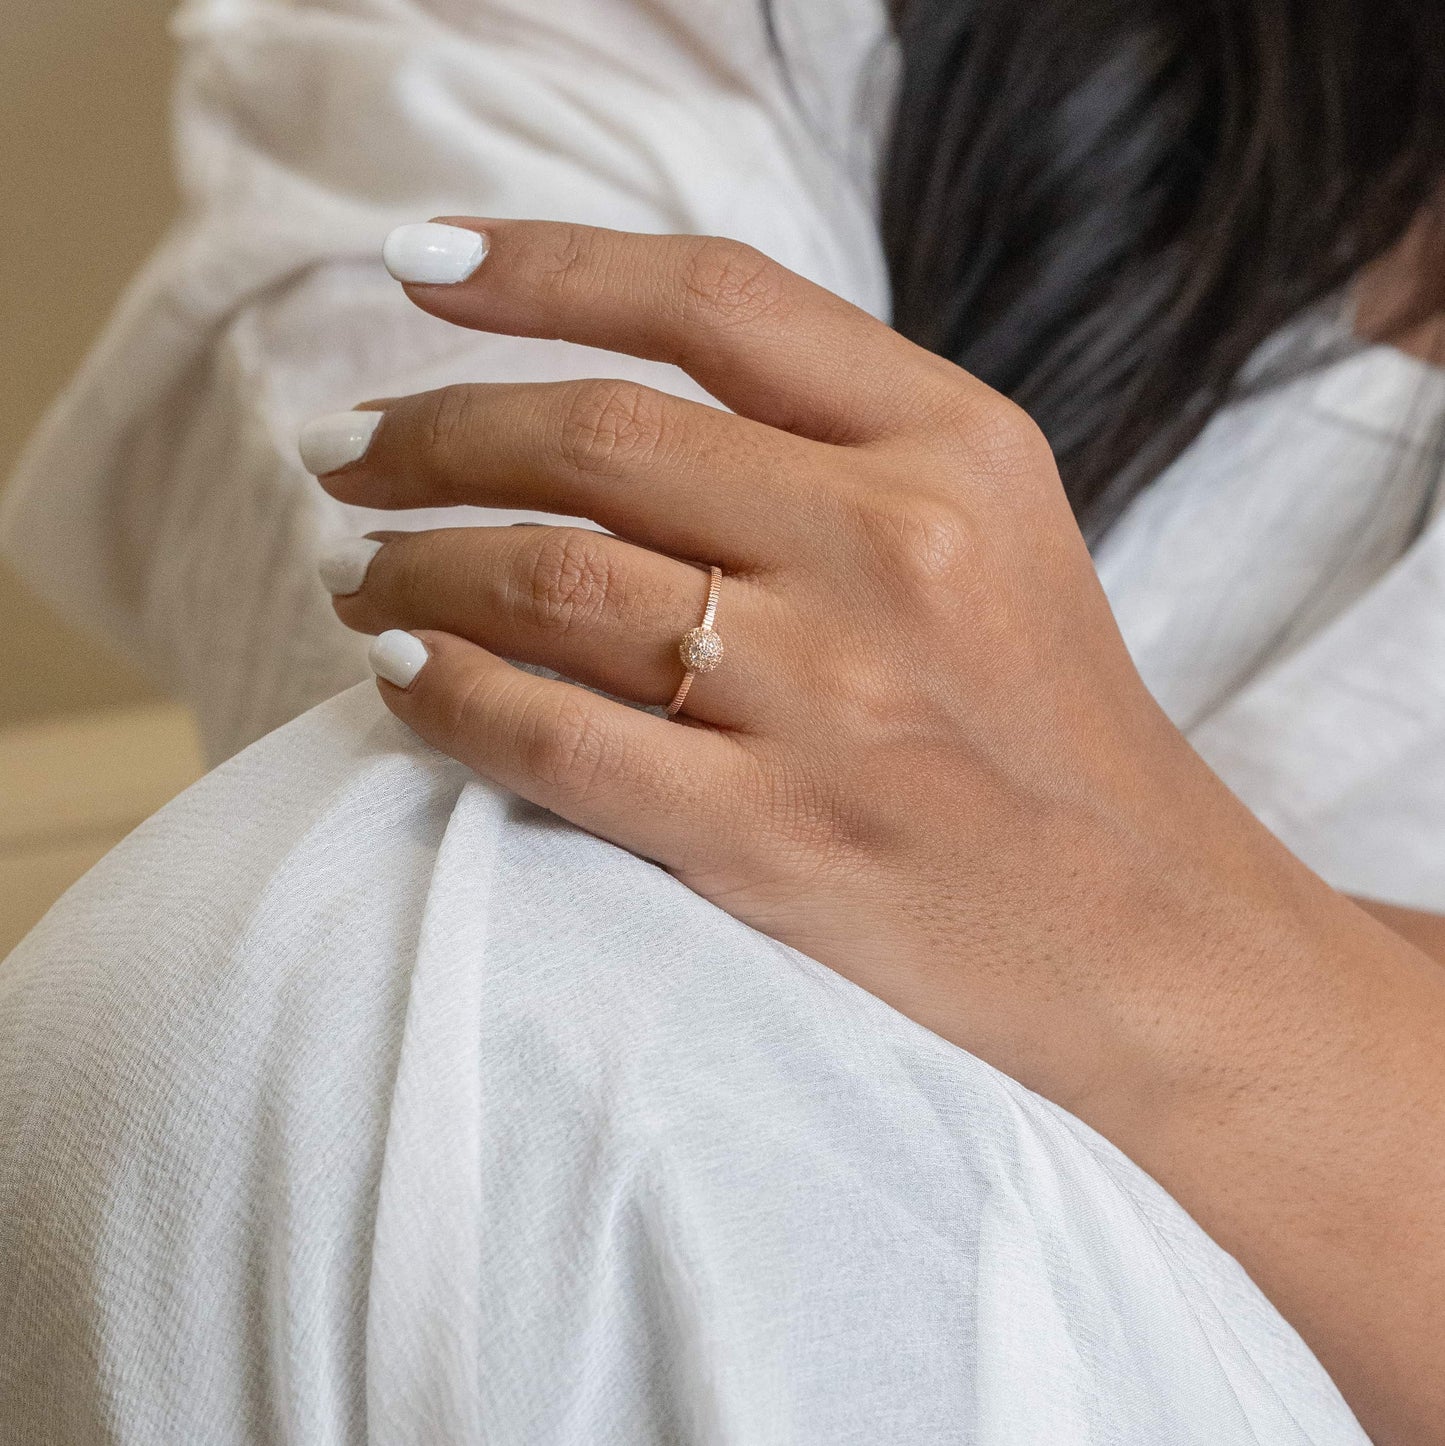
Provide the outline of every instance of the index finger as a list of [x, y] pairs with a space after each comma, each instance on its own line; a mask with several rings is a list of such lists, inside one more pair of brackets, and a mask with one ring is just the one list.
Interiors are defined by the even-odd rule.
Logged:
[[816, 440], [845, 443], [879, 439], [922, 415], [931, 395], [970, 379], [956, 367], [912, 344], [877, 319], [740, 242], [718, 237], [637, 234], [553, 222], [446, 218], [393, 231], [383, 252], [388, 266], [418, 306], [457, 325], [511, 335], [560, 339], [677, 365], [726, 406], [746, 417]]

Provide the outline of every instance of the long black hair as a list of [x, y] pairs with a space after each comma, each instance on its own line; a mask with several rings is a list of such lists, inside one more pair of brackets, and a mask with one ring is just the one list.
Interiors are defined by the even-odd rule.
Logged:
[[1445, 0], [894, 0], [903, 76], [882, 187], [882, 224], [899, 331], [978, 375], [1027, 409], [1050, 439], [1084, 533], [1095, 537], [1196, 436], [1263, 341], [1343, 286], [1396, 243], [1439, 194], [1445, 179]]

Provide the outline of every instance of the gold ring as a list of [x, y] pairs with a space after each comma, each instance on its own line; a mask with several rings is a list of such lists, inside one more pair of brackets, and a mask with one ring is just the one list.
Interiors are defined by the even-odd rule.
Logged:
[[684, 634], [678, 645], [678, 655], [686, 671], [679, 687], [667, 709], [667, 717], [673, 717], [680, 711], [691, 687], [696, 674], [709, 672], [716, 668], [723, 658], [724, 650], [722, 640], [713, 627], [717, 609], [722, 574], [719, 566], [711, 566], [708, 596], [701, 624]]

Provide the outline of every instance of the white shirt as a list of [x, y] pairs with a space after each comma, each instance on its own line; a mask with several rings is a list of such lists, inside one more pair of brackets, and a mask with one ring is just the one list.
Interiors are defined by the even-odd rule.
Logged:
[[[214, 758], [240, 752], [131, 837], [62, 901], [0, 971], [0, 1433], [29, 1442], [781, 1443], [1363, 1443], [1365, 1438], [1316, 1360], [1233, 1261], [1146, 1175], [1081, 1123], [819, 965], [735, 922], [657, 869], [521, 803], [419, 745], [363, 686], [299, 715], [363, 675], [361, 643], [338, 627], [313, 572], [322, 539], [384, 523], [324, 497], [295, 461], [295, 430], [315, 413], [459, 379], [628, 375], [687, 390], [677, 373], [572, 347], [460, 333], [413, 310], [374, 259], [390, 225], [440, 213], [517, 214], [738, 235], [881, 315], [888, 304], [871, 185], [889, 57], [872, 0], [797, 0], [782, 15], [803, 111], [775, 67], [753, 0], [211, 0], [184, 9], [180, 136], [190, 210], [29, 452], [5, 517], [9, 552], [44, 593], [145, 660], [197, 705]], [[1322, 500], [1377, 486], [1396, 420], [1366, 449], [1305, 402], [1315, 382], [1218, 422], [1100, 549], [1100, 569], [1146, 678], [1244, 799], [1335, 882], [1445, 908], [1445, 531], [1396, 525], [1301, 633], [1312, 532], [1345, 515]], [[1272, 570], [1256, 525], [1221, 536], [1215, 489], [1232, 481], [1234, 505], [1266, 508], [1289, 566]], [[1317, 516], [1299, 502], [1327, 474]], [[1369, 352], [1358, 377], [1395, 364]]]

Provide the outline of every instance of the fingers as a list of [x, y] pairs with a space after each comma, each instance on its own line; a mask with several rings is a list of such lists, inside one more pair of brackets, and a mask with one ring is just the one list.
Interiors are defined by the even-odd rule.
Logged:
[[671, 868], [697, 859], [698, 819], [707, 819], [712, 846], [724, 846], [725, 821], [744, 816], [739, 804], [747, 757], [729, 734], [675, 724], [564, 683], [527, 674], [470, 642], [430, 630], [419, 634], [389, 632], [373, 644], [373, 665], [384, 680], [379, 685], [387, 706], [425, 740], [483, 775], [588, 830]]
[[[729, 408], [755, 420], [817, 440], [860, 443], [891, 434], [920, 415], [931, 391], [958, 384], [965, 374], [905, 340], [865, 312], [738, 242], [715, 237], [649, 236], [550, 222], [442, 218], [442, 222], [403, 228], [388, 241], [387, 262], [416, 305], [455, 324], [503, 334], [560, 339], [678, 365]], [[438, 267], [435, 253], [456, 250], [456, 265]]]
[[406, 508], [465, 504], [530, 509], [591, 518], [615, 534], [674, 555], [707, 559], [732, 570], [768, 564], [796, 551], [817, 501], [821, 458], [816, 443], [630, 382], [592, 380], [566, 383], [461, 385], [388, 401], [379, 417], [370, 410], [321, 419], [302, 435], [306, 463], [324, 472], [326, 490], [342, 501], [372, 507]]
[[[616, 696], [654, 705], [668, 704], [683, 677], [677, 642], [699, 622], [708, 590], [707, 571], [580, 527], [472, 527], [381, 536], [377, 544], [342, 544], [337, 563], [358, 557], [360, 568], [324, 567], [341, 621], [359, 631], [436, 629], [467, 639], [504, 658], [538, 664]], [[718, 631], [737, 643], [718, 672], [697, 676], [688, 697], [687, 715], [710, 723], [739, 728], [753, 714], [771, 681], [760, 674], [760, 651], [747, 641], [754, 629], [752, 587], [744, 578], [725, 578], [720, 599]]]

